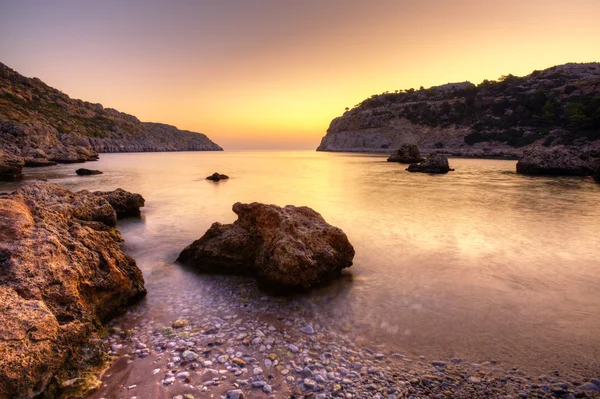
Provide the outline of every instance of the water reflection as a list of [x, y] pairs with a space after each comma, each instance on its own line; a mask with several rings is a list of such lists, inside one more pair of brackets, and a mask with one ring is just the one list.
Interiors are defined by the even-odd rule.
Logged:
[[[355, 264], [351, 269], [352, 277], [290, 299], [290, 309], [301, 307], [315, 322], [355, 334], [357, 338], [392, 347], [400, 351], [434, 357], [462, 357], [474, 360], [495, 360], [524, 368], [542, 366], [549, 368], [571, 367], [574, 362], [584, 365], [600, 360], [600, 297], [597, 293], [600, 282], [600, 211], [597, 205], [600, 187], [587, 178], [553, 178], [517, 176], [514, 161], [451, 159], [455, 172], [442, 176], [406, 173], [403, 165], [387, 163], [385, 157], [356, 154], [287, 152], [168, 153], [156, 154], [106, 154], [93, 166], [105, 174], [91, 177], [75, 176], [76, 164], [30, 170], [28, 179], [48, 179], [74, 189], [108, 190], [119, 187], [145, 195], [147, 205], [141, 219], [119, 222], [129, 252], [135, 257], [146, 278], [149, 296], [142, 304], [150, 318], [171, 317], [163, 306], [167, 298], [180, 300], [182, 309], [209, 304], [212, 288], [226, 284], [236, 284], [259, 296], [251, 280], [225, 276], [203, 276], [173, 263], [185, 245], [200, 237], [213, 222], [229, 223], [236, 219], [230, 208], [236, 201], [308, 205], [347, 233], [356, 250]], [[231, 179], [216, 184], [203, 179], [216, 171], [230, 175]], [[2, 184], [0, 191], [14, 190], [19, 184]]]

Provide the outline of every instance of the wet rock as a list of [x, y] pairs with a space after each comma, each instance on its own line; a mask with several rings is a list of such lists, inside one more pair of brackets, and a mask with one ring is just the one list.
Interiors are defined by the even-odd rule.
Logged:
[[101, 364], [104, 360], [99, 328], [102, 322], [123, 311], [127, 305], [145, 295], [144, 280], [134, 260], [122, 251], [120, 233], [115, 228], [116, 214], [113, 208], [103, 199], [86, 192], [73, 193], [55, 184], [33, 183], [0, 200], [0, 323], [3, 327], [0, 332], [0, 397], [32, 397], [41, 393], [59, 372], [63, 380], [85, 376], [86, 371]]
[[24, 166], [24, 161], [22, 158], [9, 155], [5, 153], [0, 150], [0, 181], [11, 181], [18, 180], [22, 175], [22, 169]]
[[172, 327], [175, 328], [182, 328], [188, 325], [189, 323], [189, 321], [185, 319], [179, 319], [172, 323]]
[[262, 284], [278, 291], [290, 289], [306, 289], [338, 276], [343, 268], [350, 267], [354, 256], [354, 250], [343, 231], [327, 223], [320, 214], [307, 207], [297, 207], [289, 205], [283, 208], [277, 206], [257, 203], [247, 204], [235, 203], [232, 210], [238, 215], [238, 220], [228, 225], [214, 223], [201, 239], [196, 241], [182, 251], [178, 259], [182, 263], [193, 265], [197, 270], [205, 272], [256, 275]]
[[548, 148], [533, 148], [524, 151], [523, 156], [518, 162], [516, 166], [517, 173], [528, 175], [545, 175], [588, 176], [592, 175], [594, 162], [593, 158], [582, 156], [581, 150], [573, 147], [560, 145]]
[[417, 172], [435, 174], [444, 174], [455, 170], [449, 167], [448, 158], [441, 154], [431, 154], [423, 161], [419, 163], [414, 163], [410, 165], [406, 170], [410, 172]]
[[117, 188], [116, 190], [103, 192], [99, 191], [94, 192], [93, 194], [106, 200], [113, 208], [119, 218], [132, 216], [136, 216], [140, 214], [140, 208], [145, 206], [145, 199], [139, 194], [133, 193]]
[[391, 155], [387, 160], [389, 162], [398, 162], [403, 164], [407, 164], [418, 163], [423, 161], [418, 148], [416, 144], [402, 144], [400, 148], [396, 153]]
[[84, 168], [80, 168], [76, 170], [76, 174], [80, 176], [97, 175], [102, 174], [104, 173], [98, 170], [93, 170]]
[[216, 182], [220, 181], [221, 180], [229, 179], [229, 176], [215, 172], [211, 175], [207, 177], [206, 176], [206, 180], [210, 180]]
[[589, 382], [582, 385], [581, 385], [580, 389], [584, 391], [600, 392], [600, 386], [590, 382]]
[[245, 396], [244, 395], [242, 390], [237, 389], [235, 390], [231, 390], [227, 392], [227, 399], [244, 399]]

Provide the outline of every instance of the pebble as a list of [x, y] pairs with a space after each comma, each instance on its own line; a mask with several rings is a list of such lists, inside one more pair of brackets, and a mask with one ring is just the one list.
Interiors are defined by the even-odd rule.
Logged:
[[244, 397], [244, 395], [242, 391], [238, 389], [234, 389], [236, 390], [231, 390], [227, 392], [227, 399], [243, 399]]

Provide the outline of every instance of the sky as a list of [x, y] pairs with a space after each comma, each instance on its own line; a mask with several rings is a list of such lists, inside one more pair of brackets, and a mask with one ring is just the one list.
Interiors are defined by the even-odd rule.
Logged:
[[510, 73], [520, 76], [561, 63], [600, 61], [600, 0], [301, 0], [215, 0], [209, 1], [101, 0], [0, 0], [0, 61], [24, 75], [38, 78], [69, 95], [132, 114], [141, 120], [173, 124], [180, 128], [204, 133], [226, 149], [316, 149], [331, 120], [375, 93], [469, 80], [476, 83]]

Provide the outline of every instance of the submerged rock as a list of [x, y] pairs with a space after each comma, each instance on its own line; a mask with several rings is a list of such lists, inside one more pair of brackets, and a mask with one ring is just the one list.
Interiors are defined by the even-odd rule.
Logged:
[[343, 268], [351, 267], [355, 251], [342, 230], [327, 223], [320, 214], [307, 207], [297, 207], [289, 205], [283, 208], [277, 206], [258, 203], [245, 204], [237, 203], [232, 208], [239, 218], [232, 224], [214, 223], [204, 236], [183, 250], [178, 258], [180, 262], [191, 265], [201, 272], [243, 274], [256, 275], [261, 283], [276, 291], [282, 291], [288, 289], [306, 289], [338, 276]]
[[103, 192], [104, 191], [97, 191], [92, 194], [104, 198], [116, 212], [118, 218], [132, 216], [136, 216], [140, 214], [140, 208], [145, 206], [145, 199], [139, 194], [133, 193], [117, 188], [116, 190]]
[[97, 175], [102, 174], [104, 173], [98, 170], [93, 170], [84, 168], [80, 168], [76, 170], [76, 174], [82, 176], [93, 175]]
[[431, 154], [423, 161], [419, 163], [414, 163], [410, 165], [406, 170], [410, 172], [418, 172], [436, 174], [444, 174], [455, 170], [449, 167], [448, 159], [446, 156], [439, 154]]
[[550, 175], [585, 176], [593, 175], [593, 159], [582, 155], [581, 149], [560, 145], [548, 148], [532, 148], [524, 151], [523, 156], [518, 162], [516, 166], [517, 173], [531, 175]]
[[206, 176], [206, 180], [209, 180], [217, 182], [218, 181], [222, 180], [229, 179], [229, 176], [215, 172], [211, 175], [207, 177]]
[[[44, 183], [32, 183], [5, 197], [0, 197], [0, 325], [0, 397], [30, 398], [48, 390], [52, 392], [49, 397], [60, 396], [63, 389], [73, 389], [66, 381], [84, 377], [104, 362], [100, 327], [102, 322], [122, 311], [129, 304], [145, 295], [143, 277], [134, 260], [122, 251], [120, 233], [115, 228], [117, 213], [105, 199], [85, 191], [74, 193], [54, 184]], [[86, 389], [84, 383], [76, 389]]]
[[402, 144], [401, 148], [396, 153], [391, 155], [387, 160], [389, 162], [397, 162], [405, 164], [419, 163], [419, 162], [423, 161], [418, 148], [416, 144]]

